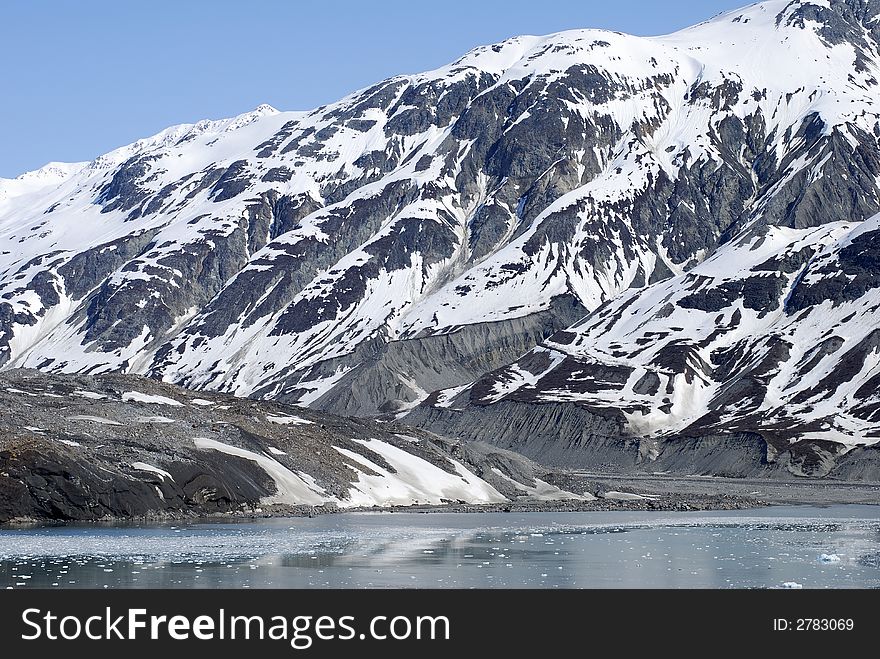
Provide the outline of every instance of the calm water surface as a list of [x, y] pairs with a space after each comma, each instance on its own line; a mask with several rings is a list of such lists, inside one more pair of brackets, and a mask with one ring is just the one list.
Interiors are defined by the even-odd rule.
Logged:
[[108, 526], [70, 526], [0, 531], [0, 588], [237, 588], [345, 588], [349, 587], [498, 588], [781, 588], [880, 588], [880, 506], [838, 506], [830, 507], [779, 507], [756, 510], [686, 513], [630, 512], [471, 514], [339, 514], [315, 518], [277, 519], [241, 522]]

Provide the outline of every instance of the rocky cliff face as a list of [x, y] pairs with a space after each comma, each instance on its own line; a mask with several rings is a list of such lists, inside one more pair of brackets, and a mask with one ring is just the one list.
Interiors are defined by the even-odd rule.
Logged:
[[[0, 184], [0, 363], [66, 373], [135, 372], [193, 388], [278, 400], [359, 416], [412, 413], [413, 421], [450, 428], [449, 409], [481, 419], [504, 406], [535, 410], [523, 428], [542, 424], [543, 402], [575, 406], [597, 432], [557, 438], [593, 450], [607, 438], [637, 444], [640, 459], [658, 456], [669, 437], [758, 432], [772, 458], [791, 449], [797, 472], [821, 474], [849, 447], [876, 442], [876, 291], [875, 225], [863, 223], [880, 211], [878, 0], [770, 0], [666, 37], [644, 38], [591, 30], [515, 39], [472, 51], [451, 65], [425, 74], [393, 78], [312, 113], [284, 113], [265, 106], [234, 119], [172, 128], [86, 164], [52, 166]], [[497, 438], [513, 445], [526, 439], [513, 428]]]

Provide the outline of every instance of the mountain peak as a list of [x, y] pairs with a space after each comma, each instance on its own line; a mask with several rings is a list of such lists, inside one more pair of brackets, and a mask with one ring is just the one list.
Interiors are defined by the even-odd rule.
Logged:
[[252, 112], [253, 113], [261, 116], [266, 115], [271, 115], [278, 114], [279, 110], [268, 104], [263, 103], [257, 106]]

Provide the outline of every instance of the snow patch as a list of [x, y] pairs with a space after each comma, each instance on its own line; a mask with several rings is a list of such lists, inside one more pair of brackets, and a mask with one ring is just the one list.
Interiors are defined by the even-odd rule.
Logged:
[[492, 467], [491, 471], [504, 480], [508, 482], [517, 489], [527, 494], [532, 498], [542, 501], [573, 500], [588, 501], [594, 500], [597, 498], [588, 492], [581, 495], [566, 491], [559, 488], [546, 482], [536, 478], [534, 486], [528, 486], [517, 481], [506, 474], [496, 467]]
[[643, 500], [655, 498], [631, 493], [615, 491], [608, 491], [601, 495], [603, 499], [623, 501], [630, 501]]
[[170, 473], [162, 469], [144, 462], [135, 462], [130, 465], [137, 470], [150, 472], [159, 475], [164, 480], [168, 480], [173, 481], [174, 479]]
[[163, 424], [176, 423], [176, 420], [174, 419], [162, 416], [140, 416], [135, 420], [139, 423], [156, 423]]
[[281, 425], [296, 425], [313, 424], [314, 422], [295, 416], [287, 415], [266, 415], [266, 418], [269, 422]]
[[[397, 473], [392, 473], [358, 453], [339, 447], [333, 447], [353, 462], [353, 466], [359, 473], [359, 477], [349, 491], [349, 499], [339, 504], [344, 507], [377, 505], [382, 506], [422, 504], [440, 504], [446, 501], [464, 501], [468, 503], [496, 503], [508, 500], [489, 484], [469, 471], [459, 462], [451, 461], [456, 474], [451, 474], [428, 462], [381, 440], [372, 439], [356, 441], [382, 457]], [[357, 469], [358, 464], [379, 475], [369, 475]]]
[[105, 425], [120, 426], [124, 424], [104, 417], [88, 415], [76, 415], [70, 417], [71, 420], [89, 422]]
[[174, 406], [183, 406], [183, 404], [173, 399], [159, 395], [152, 395], [134, 391], [133, 391], [123, 393], [121, 399], [125, 402], [139, 402], [148, 404], [152, 404]]
[[94, 400], [102, 400], [107, 398], [107, 396], [96, 392], [78, 390], [74, 391], [74, 395], [84, 398]]
[[323, 488], [319, 488], [313, 478], [301, 473], [295, 473], [274, 459], [237, 447], [220, 442], [212, 439], [199, 437], [194, 439], [195, 446], [201, 449], [212, 450], [239, 457], [255, 462], [275, 481], [277, 489], [276, 493], [262, 499], [262, 503], [269, 505], [274, 504], [301, 505], [320, 505], [331, 502], [336, 501], [334, 497], [327, 495]]

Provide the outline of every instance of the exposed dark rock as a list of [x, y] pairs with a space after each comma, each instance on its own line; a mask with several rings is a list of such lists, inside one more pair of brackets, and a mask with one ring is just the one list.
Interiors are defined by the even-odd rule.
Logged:
[[[15, 520], [82, 520], [177, 517], [253, 513], [263, 506], [269, 507], [280, 491], [274, 475], [249, 455], [259, 457], [279, 469], [313, 478], [320, 496], [344, 503], [362, 472], [379, 478], [382, 474], [347, 456], [354, 453], [390, 474], [398, 473], [381, 454], [370, 448], [369, 441], [380, 440], [447, 473], [460, 474], [452, 459], [511, 498], [522, 497], [521, 487], [533, 487], [542, 468], [516, 454], [478, 444], [466, 446], [410, 428], [352, 420], [276, 404], [212, 394], [207, 401], [186, 390], [132, 376], [62, 376], [12, 370], [0, 375], [0, 524]], [[248, 454], [234, 455], [197, 444], [207, 440]], [[277, 503], [287, 513], [296, 511], [296, 494]], [[335, 509], [336, 502], [310, 503]], [[501, 469], [507, 480], [492, 472], [492, 466]], [[292, 417], [289, 425], [277, 422]]]
[[147, 156], [136, 156], [123, 164], [116, 172], [109, 183], [101, 189], [96, 199], [96, 203], [102, 205], [102, 213], [108, 213], [115, 210], [129, 210], [140, 204], [152, 193], [150, 189], [144, 186], [148, 179], [147, 175], [150, 171], [150, 163], [158, 158]]

